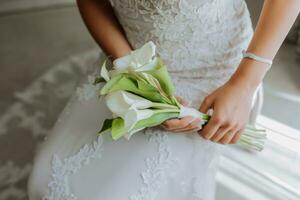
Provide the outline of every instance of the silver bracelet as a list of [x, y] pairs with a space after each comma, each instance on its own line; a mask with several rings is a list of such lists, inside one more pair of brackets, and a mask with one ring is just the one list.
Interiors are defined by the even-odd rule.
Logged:
[[243, 56], [243, 58], [249, 58], [254, 60], [260, 62], [267, 64], [272, 65], [273, 61], [272, 63], [272, 60], [258, 56], [252, 53], [248, 52], [247, 53], [244, 49], [242, 52]]

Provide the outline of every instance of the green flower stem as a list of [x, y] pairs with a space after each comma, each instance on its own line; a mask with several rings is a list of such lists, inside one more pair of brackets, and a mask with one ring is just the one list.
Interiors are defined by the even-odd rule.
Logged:
[[250, 132], [249, 130], [245, 129], [245, 132], [244, 130], [243, 135], [248, 136], [246, 137], [251, 137], [257, 139], [266, 139], [266, 134], [262, 134], [258, 132], [254, 132], [252, 131]]
[[266, 132], [266, 130], [264, 129], [258, 129], [253, 126], [254, 125], [249, 125], [249, 124], [245, 127], [249, 130], [252, 130], [262, 132]]
[[173, 112], [177, 113], [175, 112], [180, 113], [180, 110], [178, 109], [157, 109], [159, 110], [154, 110], [154, 114], [163, 113], [169, 113], [167, 112], [171, 113], [169, 112], [173, 113]]
[[238, 144], [244, 148], [251, 149], [259, 151], [262, 151], [264, 147], [262, 146], [264, 145], [260, 145], [259, 143], [259, 145], [248, 142], [247, 141], [239, 140], [237, 144]]
[[260, 151], [263, 150], [264, 147], [264, 143], [262, 142], [258, 142], [251, 140], [241, 137], [242, 138], [238, 141], [238, 145], [239, 144], [243, 146], [249, 148], [247, 149], [252, 149]]
[[178, 101], [175, 96], [172, 96], [171, 99], [175, 104], [179, 109], [182, 105], [178, 102]]
[[208, 122], [211, 117], [210, 115], [206, 114], [203, 113], [201, 117], [203, 121], [204, 120], [206, 122]]
[[151, 107], [156, 108], [167, 108], [174, 109], [178, 109], [178, 107], [173, 105], [161, 103], [152, 103]]
[[244, 133], [242, 134], [242, 138], [244, 138], [248, 140], [262, 141], [265, 139], [267, 138], [259, 138], [254, 135], [255, 136], [250, 136]]

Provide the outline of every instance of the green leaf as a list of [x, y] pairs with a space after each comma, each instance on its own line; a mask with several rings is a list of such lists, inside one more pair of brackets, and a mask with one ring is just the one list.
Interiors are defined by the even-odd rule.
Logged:
[[[155, 114], [148, 118], [140, 121], [134, 126], [133, 130], [142, 129], [142, 128], [151, 127], [159, 125], [165, 121], [169, 119], [176, 118], [178, 117], [179, 113], [169, 112], [167, 113], [161, 113]], [[115, 118], [114, 120], [113, 118], [111, 129], [112, 138], [115, 140], [116, 140], [125, 135], [127, 132], [125, 128], [124, 121], [122, 118]]]
[[175, 88], [173, 84], [170, 76], [168, 72], [167, 68], [164, 64], [160, 58], [158, 58], [158, 64], [155, 68], [154, 70], [145, 71], [145, 73], [148, 73], [155, 77], [159, 82], [161, 86], [167, 95], [168, 94], [169, 96], [173, 96], [175, 92]]
[[100, 95], [104, 95], [108, 93], [109, 93], [110, 89], [124, 76], [121, 74], [119, 74], [115, 76], [106, 83], [102, 88], [100, 92]]
[[102, 89], [101, 91], [101, 95], [105, 95], [109, 93], [109, 92], [113, 92], [117, 91], [122, 90], [128, 91], [141, 96], [151, 101], [158, 102], [166, 103], [166, 101], [161, 95], [157, 89], [151, 85], [141, 80], [138, 80], [134, 78], [136, 77], [129, 75], [131, 74], [119, 74], [115, 77], [114, 77], [109, 81], [106, 84]]
[[114, 119], [106, 119], [104, 120], [101, 130], [97, 133], [100, 134], [101, 134], [110, 130], [111, 130], [112, 124], [112, 123]]
[[146, 83], [142, 81], [137, 81], [137, 85], [138, 85], [137, 91], [134, 92], [144, 97], [149, 100], [156, 102], [166, 103], [164, 102], [166, 102], [163, 97], [157, 89], [148, 83]]
[[150, 118], [139, 121], [135, 126], [134, 129], [139, 129], [145, 127], [151, 127], [159, 125], [165, 121], [169, 119], [176, 118], [178, 117], [179, 113], [169, 112], [165, 113], [160, 113], [152, 115]]
[[126, 134], [126, 132], [124, 124], [124, 120], [121, 118], [115, 118], [112, 123], [111, 131], [112, 137], [115, 140], [119, 139], [121, 137], [125, 134]]
[[[168, 113], [161, 113], [155, 114], [148, 118], [140, 121], [134, 126], [133, 130], [141, 129], [143, 128], [156, 126], [161, 124], [165, 121], [169, 119], [176, 118], [178, 117], [179, 113], [170, 112]], [[121, 118], [118, 118], [114, 119], [112, 127], [112, 137], [115, 141], [116, 140], [125, 135], [127, 132], [125, 129], [124, 124], [124, 120]]]
[[132, 92], [136, 91], [138, 87], [137, 88], [137, 84], [136, 81], [125, 76], [121, 76], [123, 77], [120, 79], [113, 85], [112, 86], [109, 91], [109, 92], [113, 92], [121, 90], [132, 91]]

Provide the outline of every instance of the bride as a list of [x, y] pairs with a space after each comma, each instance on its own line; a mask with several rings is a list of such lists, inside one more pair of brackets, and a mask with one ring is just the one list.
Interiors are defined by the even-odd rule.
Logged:
[[102, 100], [90, 95], [95, 88], [87, 83], [83, 84], [79, 90], [81, 95], [74, 94], [52, 131], [36, 157], [29, 183], [29, 199], [34, 200], [126, 200], [205, 200], [214, 199], [215, 179], [220, 144], [232, 144], [237, 142], [244, 127], [247, 122], [254, 123], [260, 107], [260, 83], [271, 65], [271, 62], [300, 10], [299, 0], [265, 0], [261, 16], [255, 32], [253, 32], [249, 14], [244, 0], [78, 0], [78, 6], [83, 19], [92, 35], [103, 51], [97, 64], [89, 73], [94, 74], [106, 56], [112, 60], [125, 55], [149, 41], [153, 41], [157, 46], [157, 52], [165, 62], [174, 82], [180, 100], [200, 109], [201, 112], [207, 112], [210, 108], [214, 110], [211, 120], [198, 134], [197, 129], [197, 119], [190, 117], [168, 120], [159, 127], [151, 128], [133, 136], [129, 141], [125, 139], [114, 141], [107, 135], [97, 137], [97, 133], [104, 119], [109, 118], [109, 113]]

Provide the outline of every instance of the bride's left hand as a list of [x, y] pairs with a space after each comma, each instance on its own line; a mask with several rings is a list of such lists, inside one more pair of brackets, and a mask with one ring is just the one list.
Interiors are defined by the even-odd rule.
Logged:
[[247, 89], [246, 85], [241, 82], [237, 82], [229, 81], [222, 86], [218, 88], [206, 97], [202, 103], [199, 109], [202, 112], [206, 114], [209, 109], [213, 109], [213, 113], [211, 118], [209, 121], [199, 133], [205, 139], [206, 139], [223, 144], [231, 144], [235, 143], [239, 140], [241, 133], [245, 127], [248, 120], [251, 107], [251, 104], [254, 91], [253, 89]]

